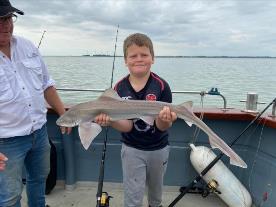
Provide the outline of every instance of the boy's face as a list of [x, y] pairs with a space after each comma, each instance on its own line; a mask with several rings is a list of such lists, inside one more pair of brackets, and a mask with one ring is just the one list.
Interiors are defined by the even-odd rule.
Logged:
[[141, 47], [134, 44], [134, 45], [129, 46], [127, 49], [127, 54], [125, 59], [125, 63], [129, 70], [130, 74], [141, 76], [148, 74], [148, 73], [150, 70], [151, 66], [154, 62], [153, 58], [148, 47], [144, 46], [141, 46]]

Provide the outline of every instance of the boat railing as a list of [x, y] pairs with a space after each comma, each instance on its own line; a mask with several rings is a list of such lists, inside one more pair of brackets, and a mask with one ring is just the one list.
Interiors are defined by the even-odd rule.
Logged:
[[225, 97], [226, 96], [224, 96], [219, 92], [217, 88], [211, 88], [211, 90], [207, 91], [172, 91], [173, 94], [197, 94], [203, 97], [203, 96], [207, 95], [220, 96], [223, 100], [223, 109], [226, 109], [227, 107], [227, 101]]
[[[219, 92], [217, 88], [211, 88], [211, 90], [207, 91], [191, 91], [173, 90], [172, 93], [175, 94], [197, 94], [201, 96], [202, 97], [206, 95], [219, 96], [223, 99], [223, 109], [226, 109], [227, 107], [227, 102], [225, 96], [224, 96]], [[83, 89], [65, 88], [57, 88], [57, 90], [64, 91], [74, 91], [95, 92], [103, 92], [106, 90], [104, 89]]]

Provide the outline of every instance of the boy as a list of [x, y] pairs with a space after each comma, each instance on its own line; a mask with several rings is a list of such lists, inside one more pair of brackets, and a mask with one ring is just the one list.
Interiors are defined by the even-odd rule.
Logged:
[[[106, 114], [101, 114], [95, 118], [96, 122], [103, 126], [109, 125], [122, 132], [122, 146], [121, 155], [123, 172], [124, 194], [124, 206], [127, 207], [133, 206], [137, 207], [142, 206], [144, 193], [147, 184], [148, 190], [148, 203], [150, 207], [157, 207], [161, 206], [162, 198], [163, 177], [165, 173], [167, 165], [169, 153], [168, 138], [168, 134], [167, 130], [177, 118], [175, 113], [170, 111], [170, 107], [164, 107], [156, 118], [152, 127], [140, 119], [134, 120], [123, 120], [112, 122]], [[129, 70], [129, 74], [121, 80], [115, 85], [115, 89], [120, 96], [125, 99], [142, 100], [155, 101], [172, 102], [172, 95], [168, 83], [158, 76], [150, 71], [151, 66], [154, 62], [154, 52], [152, 43], [149, 37], [143, 34], [137, 33], [131, 35], [125, 39], [123, 48], [125, 63]]]

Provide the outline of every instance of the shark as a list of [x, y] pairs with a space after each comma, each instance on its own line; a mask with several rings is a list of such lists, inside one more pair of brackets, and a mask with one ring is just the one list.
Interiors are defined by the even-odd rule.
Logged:
[[192, 102], [190, 101], [177, 105], [169, 103], [158, 101], [134, 100], [127, 100], [120, 97], [114, 89], [110, 88], [102, 93], [97, 99], [90, 101], [78, 104], [72, 107], [56, 120], [56, 124], [65, 127], [73, 127], [78, 126], [78, 130], [81, 142], [84, 148], [87, 150], [94, 139], [102, 130], [101, 126], [94, 122], [94, 118], [101, 113], [105, 113], [109, 116], [111, 121], [114, 121], [126, 119], [141, 119], [150, 125], [153, 125], [155, 119], [163, 108], [165, 106], [169, 107], [171, 111], [175, 112], [178, 118], [182, 119], [190, 126], [194, 124], [207, 134], [209, 139], [209, 142], [212, 148], [217, 148], [230, 158], [230, 164], [245, 168], [247, 167], [246, 163], [241, 159], [239, 155], [235, 152], [211, 129], [200, 119], [193, 113], [192, 106]]

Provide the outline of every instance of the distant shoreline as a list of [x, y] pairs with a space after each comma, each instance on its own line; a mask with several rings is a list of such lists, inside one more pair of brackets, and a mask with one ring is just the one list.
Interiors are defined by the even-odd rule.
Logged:
[[[154, 56], [157, 58], [276, 58], [276, 57], [266, 56]], [[76, 57], [93, 58], [97, 58], [102, 57], [106, 58], [106, 57], [110, 58], [114, 57], [110, 55], [82, 55], [76, 56], [72, 55], [60, 56], [59, 55], [55, 56], [51, 55], [45, 55], [45, 57]], [[114, 56], [116, 57], [122, 57], [124, 56], [118, 55]]]
[[157, 56], [155, 57], [164, 58], [276, 58], [276, 57], [266, 56]]

